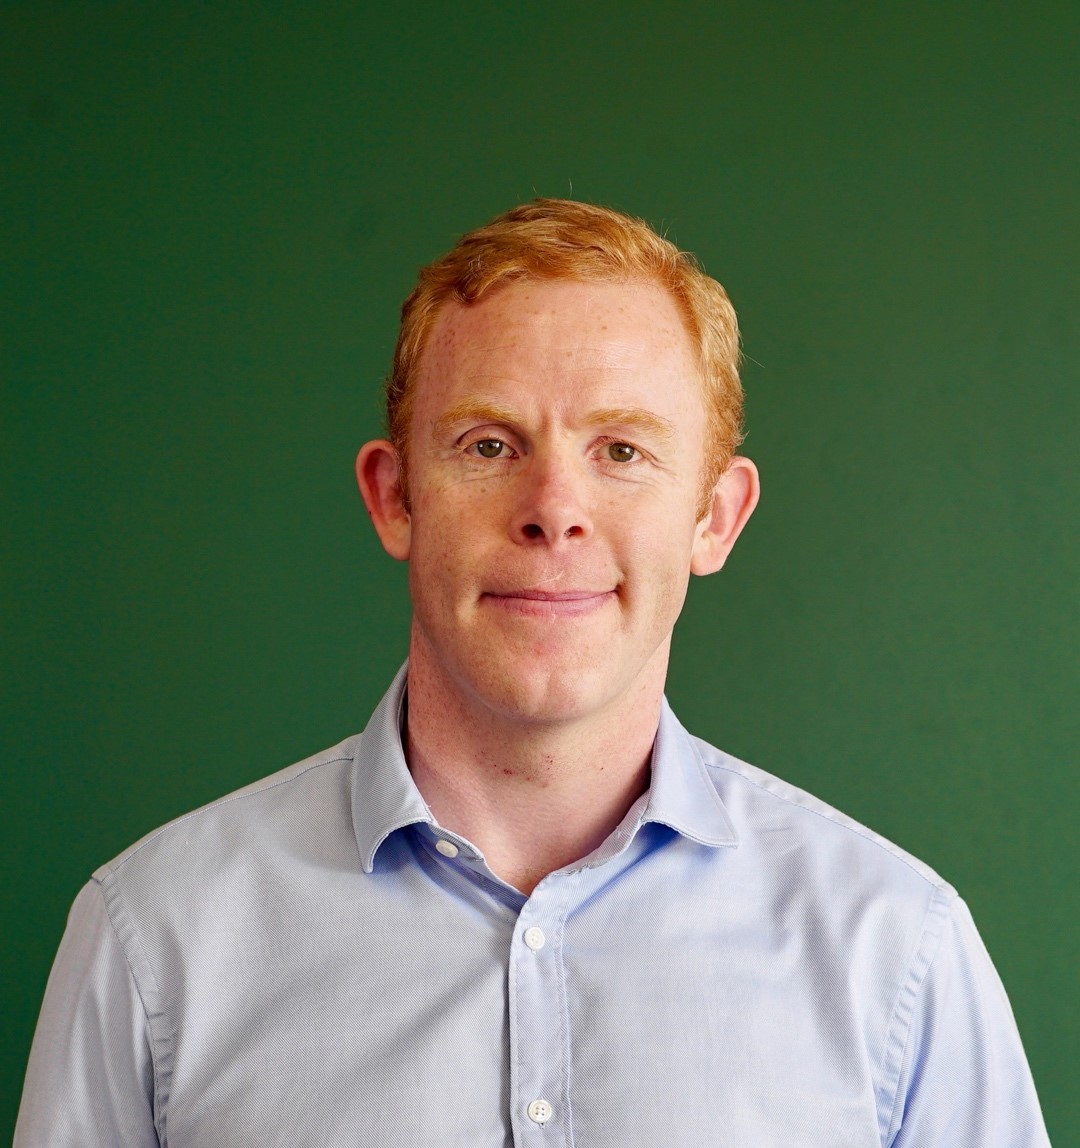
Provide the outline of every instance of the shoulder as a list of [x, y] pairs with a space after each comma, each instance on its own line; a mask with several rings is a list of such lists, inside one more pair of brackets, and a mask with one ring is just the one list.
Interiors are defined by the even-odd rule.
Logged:
[[840, 1028], [848, 1015], [863, 1018], [859, 1040], [873, 1064], [882, 1143], [1048, 1144], [1031, 1078], [1005, 991], [965, 904], [954, 888], [928, 865], [884, 837], [803, 790], [694, 738], [694, 744], [739, 837], [734, 882], [767, 943], [762, 967], [772, 953], [797, 953], [784, 967], [805, 1007], [819, 1011], [822, 1029]]
[[739, 836], [739, 852], [777, 870], [777, 875], [797, 879], [804, 888], [815, 889], [832, 900], [886, 893], [894, 900], [908, 901], [914, 912], [932, 902], [947, 911], [957, 896], [954, 888], [928, 865], [878, 833], [802, 789], [733, 756], [696, 737], [690, 737]]
[[317, 839], [320, 848], [354, 849], [350, 808], [353, 765], [362, 735], [358, 735], [252, 783], [153, 830], [93, 873], [94, 880], [107, 888], [122, 884], [134, 894], [149, 894], [155, 885], [167, 886], [174, 894], [205, 889], [261, 854], [264, 859], [291, 853]]

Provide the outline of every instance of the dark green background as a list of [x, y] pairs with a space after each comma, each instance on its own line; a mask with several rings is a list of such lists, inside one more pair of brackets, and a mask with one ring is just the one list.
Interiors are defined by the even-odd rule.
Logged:
[[764, 472], [764, 500], [725, 573], [695, 585], [678, 633], [669, 694], [693, 730], [841, 807], [937, 867], [968, 899], [1010, 994], [1058, 1148], [1080, 1122], [1075, 1088], [1078, 547], [1077, 109], [1075, 4], [567, 3], [512, 5], [465, 0], [454, 5], [298, 4], [4, 4], [0, 17], [3, 441], [4, 949], [1, 1125], [12, 1123], [38, 1003], [69, 903], [92, 869], [157, 824], [359, 729], [406, 650], [405, 572], [379, 552], [351, 480], [353, 452], [379, 429], [378, 387], [390, 359], [398, 306], [419, 266], [492, 214], [537, 193], [602, 201], [647, 217], [697, 254], [731, 292], [744, 324], [751, 454]]

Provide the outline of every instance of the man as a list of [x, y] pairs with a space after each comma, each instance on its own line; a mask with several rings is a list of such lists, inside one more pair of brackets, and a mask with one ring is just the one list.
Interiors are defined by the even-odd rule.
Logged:
[[690, 578], [722, 567], [759, 496], [755, 466], [736, 454], [741, 417], [736, 318], [721, 287], [640, 221], [584, 204], [542, 199], [502, 215], [424, 271], [406, 305], [388, 393], [390, 440], [367, 443], [357, 458], [358, 485], [384, 549], [409, 565], [413, 615], [408, 662], [361, 735], [161, 829], [97, 872], [76, 902], [45, 998], [15, 1143], [37, 1145], [481, 1145], [990, 1146], [1046, 1145], [1046, 1132], [1006, 998], [962, 901], [926, 866], [806, 794], [689, 736], [662, 700], [671, 636]]

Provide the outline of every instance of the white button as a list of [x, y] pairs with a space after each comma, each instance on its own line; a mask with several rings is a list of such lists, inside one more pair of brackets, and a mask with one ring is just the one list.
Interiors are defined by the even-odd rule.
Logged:
[[532, 950], [536, 951], [541, 949], [545, 944], [546, 940], [544, 932], [538, 927], [532, 926], [525, 931], [523, 935], [526, 945]]
[[457, 856], [459, 852], [459, 847], [447, 839], [438, 839], [435, 844], [436, 850], [441, 854], [449, 858], [453, 858]]
[[530, 1103], [527, 1110], [527, 1114], [530, 1119], [536, 1123], [542, 1125], [550, 1119], [553, 1114], [553, 1109], [551, 1104], [547, 1101], [543, 1099], [536, 1099]]

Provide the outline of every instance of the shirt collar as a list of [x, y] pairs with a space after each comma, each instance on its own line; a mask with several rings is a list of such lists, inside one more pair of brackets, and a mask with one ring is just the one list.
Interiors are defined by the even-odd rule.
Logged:
[[352, 803], [354, 829], [364, 872], [372, 872], [375, 855], [383, 841], [394, 831], [410, 824], [425, 823], [434, 824], [435, 820], [416, 786], [408, 769], [401, 740], [402, 720], [407, 674], [407, 663], [398, 673], [373, 714], [361, 738], [354, 760]]
[[738, 846], [738, 837], [728, 813], [710, 777], [696, 743], [677, 719], [665, 698], [662, 704], [660, 720], [652, 755], [650, 789], [641, 821], [660, 823], [701, 844], [709, 846]]
[[[412, 824], [436, 822], [409, 773], [402, 746], [401, 733], [408, 665], [400, 670], [369, 721], [355, 755], [352, 809], [355, 835], [364, 871], [371, 873], [378, 848], [392, 832]], [[693, 740], [679, 722], [664, 699], [652, 757], [650, 789], [638, 823], [658, 822], [701, 844], [709, 846], [737, 846], [737, 834]]]

